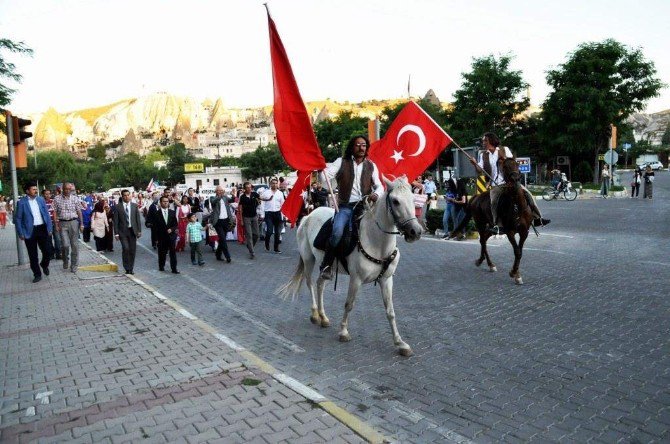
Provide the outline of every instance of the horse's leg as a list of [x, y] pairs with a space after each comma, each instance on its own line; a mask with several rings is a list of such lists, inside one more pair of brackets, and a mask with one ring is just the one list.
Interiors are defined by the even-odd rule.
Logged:
[[328, 318], [325, 313], [324, 300], [324, 290], [326, 283], [326, 281], [320, 278], [317, 281], [318, 306], [318, 315], [320, 319], [320, 323], [321, 327], [325, 328], [330, 326], [330, 322]]
[[490, 272], [496, 272], [497, 268], [493, 262], [492, 262], [488, 253], [487, 246], [487, 242], [491, 235], [485, 227], [484, 229], [480, 230], [479, 229], [481, 250], [480, 257], [475, 264], [479, 267], [483, 261], [486, 260]]
[[399, 347], [398, 352], [403, 356], [408, 357], [413, 355], [413, 351], [409, 345], [403, 341], [398, 331], [395, 319], [395, 315], [393, 303], [393, 296], [392, 292], [393, 286], [393, 276], [385, 277], [380, 280], [380, 289], [386, 311], [387, 318], [390, 324], [393, 336], [394, 344]]
[[507, 237], [509, 241], [513, 248], [515, 258], [514, 263], [512, 269], [509, 273], [510, 277], [514, 278], [516, 283], [519, 284], [519, 278], [518, 271], [521, 258], [521, 250], [515, 236], [517, 232], [511, 231], [507, 233]]
[[348, 318], [350, 313], [353, 308], [355, 300], [361, 285], [361, 280], [354, 274], [350, 273], [350, 277], [348, 291], [347, 299], [345, 305], [345, 312], [341, 324], [341, 329], [339, 333], [339, 340], [342, 342], [347, 342], [351, 340], [348, 330]]
[[523, 284], [523, 280], [520, 271], [520, 262], [522, 257], [523, 251], [523, 246], [528, 236], [528, 231], [527, 229], [522, 231], [519, 234], [520, 237], [519, 242], [519, 264], [517, 267], [517, 271], [515, 281], [516, 284], [521, 285]]
[[305, 268], [304, 273], [306, 285], [310, 293], [312, 300], [310, 320], [313, 324], [318, 324], [320, 321], [318, 309], [317, 304], [317, 295], [312, 278], [312, 275], [316, 259], [313, 254], [309, 256], [311, 257], [307, 260], [303, 259]]

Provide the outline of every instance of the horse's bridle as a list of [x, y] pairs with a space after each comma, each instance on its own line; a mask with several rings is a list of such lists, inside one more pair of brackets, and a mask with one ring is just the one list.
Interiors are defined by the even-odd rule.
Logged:
[[407, 225], [413, 220], [417, 220], [417, 217], [413, 217], [400, 222], [398, 216], [393, 209], [393, 206], [391, 200], [391, 192], [394, 190], [390, 190], [385, 196], [388, 211], [390, 212], [394, 222], [394, 224], [398, 229], [400, 231], [387, 231], [382, 228], [379, 224], [379, 222], [375, 220], [377, 227], [383, 232], [387, 234], [401, 234], [406, 237]]

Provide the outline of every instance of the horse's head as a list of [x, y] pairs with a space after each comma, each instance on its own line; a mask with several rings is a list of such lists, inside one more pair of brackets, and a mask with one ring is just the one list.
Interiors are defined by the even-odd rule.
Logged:
[[511, 158], [505, 158], [502, 163], [502, 169], [503, 177], [506, 183], [518, 183], [521, 177], [519, 170], [518, 164], [515, 159]]
[[392, 182], [384, 178], [387, 188], [385, 196], [386, 205], [396, 227], [404, 237], [407, 242], [412, 242], [420, 239], [423, 228], [415, 216], [414, 197], [410, 185], [405, 176], [401, 176]]

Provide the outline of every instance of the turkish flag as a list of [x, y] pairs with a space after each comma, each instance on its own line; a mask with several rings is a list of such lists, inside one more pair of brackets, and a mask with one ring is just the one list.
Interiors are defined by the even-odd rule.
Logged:
[[268, 20], [274, 92], [274, 122], [279, 148], [284, 159], [291, 168], [301, 171], [321, 170], [325, 168], [325, 160], [318, 146], [312, 126], [293, 74], [289, 60], [273, 20], [268, 12]]
[[304, 205], [304, 202], [302, 194], [310, 183], [311, 175], [311, 171], [299, 171], [297, 179], [287, 198], [281, 208], [281, 211], [291, 223], [291, 227], [294, 227], [300, 214], [300, 212]]
[[405, 174], [410, 181], [422, 174], [425, 170], [453, 140], [418, 104], [410, 101], [400, 112], [387, 131], [383, 138], [371, 145], [368, 156], [378, 167], [381, 174], [387, 175], [389, 179]]

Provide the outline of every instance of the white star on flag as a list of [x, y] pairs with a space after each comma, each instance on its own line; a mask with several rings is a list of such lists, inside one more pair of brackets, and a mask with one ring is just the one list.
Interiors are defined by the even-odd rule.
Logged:
[[393, 150], [394, 152], [395, 153], [391, 156], [390, 157], [394, 159], [396, 163], [396, 165], [399, 161], [404, 159], [404, 157], [402, 155], [403, 151], [397, 151]]

